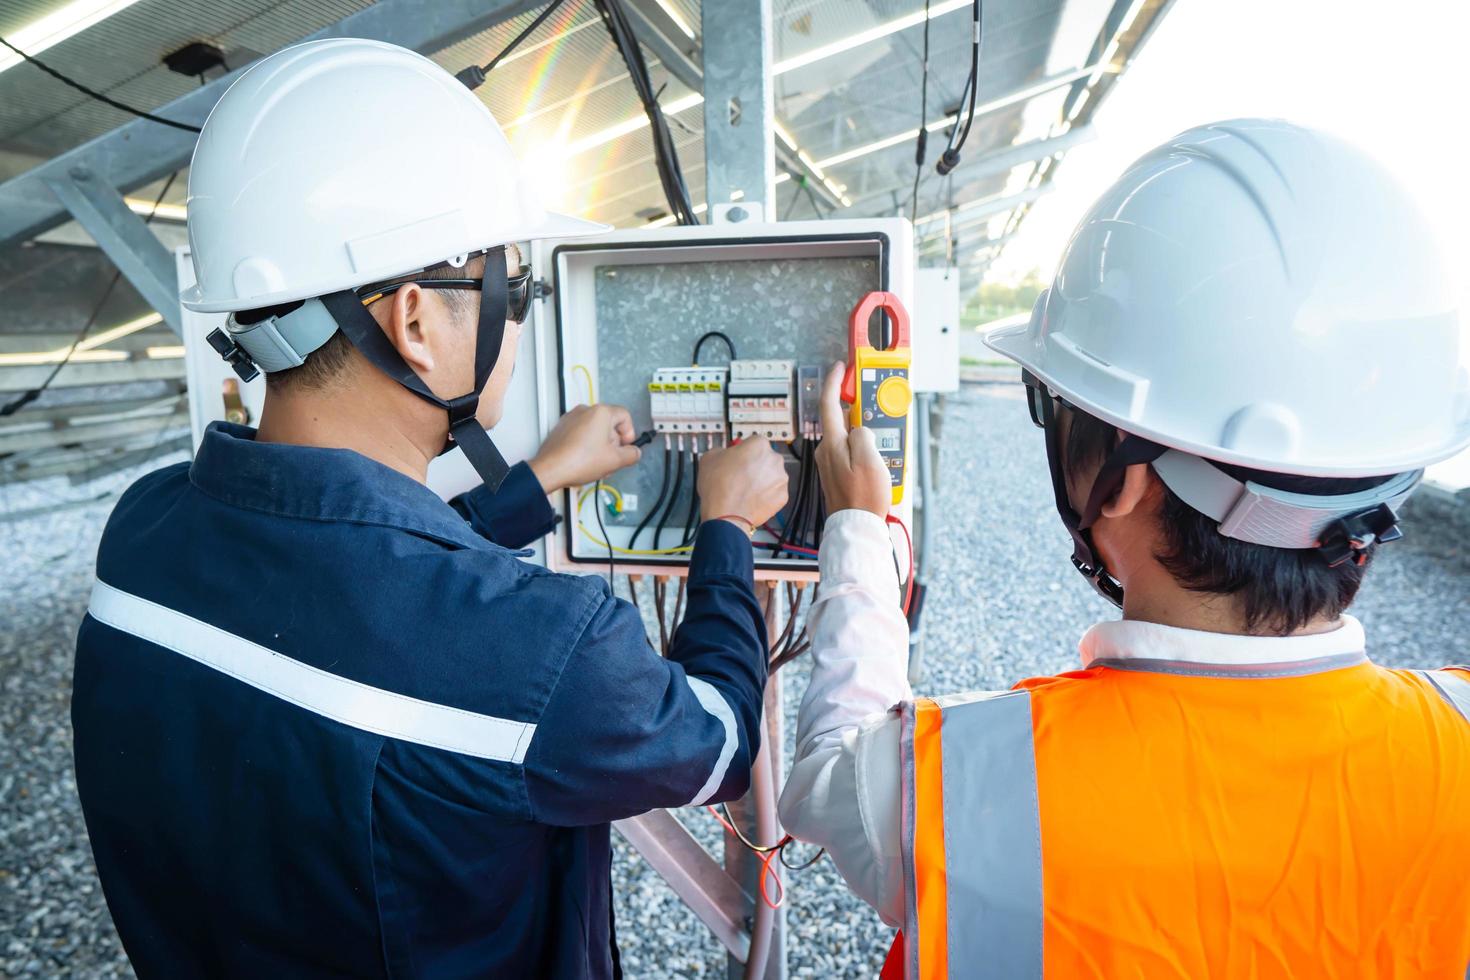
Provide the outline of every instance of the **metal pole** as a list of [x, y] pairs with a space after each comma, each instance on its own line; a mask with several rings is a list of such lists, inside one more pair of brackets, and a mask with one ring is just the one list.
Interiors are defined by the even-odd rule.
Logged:
[[701, 4], [706, 168], [706, 199], [710, 223], [774, 220], [774, 114], [771, 75], [771, 0], [723, 0]]
[[[728, 980], [784, 980], [786, 974], [784, 909], [772, 909], [760, 898], [761, 856], [751, 852], [727, 833], [725, 837], [725, 869], [751, 899], [750, 928], [750, 955], [744, 964], [732, 955], [726, 958]], [[765, 846], [776, 844], [782, 835], [776, 807], [783, 770], [783, 740], [781, 674], [772, 675], [765, 692], [762, 743], [753, 767], [751, 793], [728, 807], [731, 820], [755, 844]], [[765, 614], [769, 646], [778, 638], [780, 592], [773, 583], [769, 588]], [[767, 881], [767, 892], [775, 899], [774, 883]]]
[[[920, 449], [916, 456], [919, 482], [918, 547], [914, 573], [916, 578], [924, 566], [919, 560], [927, 561], [932, 553], [933, 530], [937, 511], [937, 501], [933, 485], [933, 463], [926, 448], [930, 445], [930, 417], [933, 395], [927, 392], [916, 393], [915, 401], [917, 432], [916, 442]], [[920, 628], [910, 634], [908, 678], [911, 685], [919, 683], [923, 679], [924, 665], [924, 629]]]

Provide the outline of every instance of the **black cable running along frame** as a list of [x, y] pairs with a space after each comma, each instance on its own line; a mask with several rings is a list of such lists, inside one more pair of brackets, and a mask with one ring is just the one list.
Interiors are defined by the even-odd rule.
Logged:
[[13, 44], [6, 38], [0, 36], [0, 44], [7, 48], [28, 63], [66, 85], [94, 100], [139, 118], [173, 128], [198, 134], [202, 131], [200, 127], [159, 116], [114, 99], [79, 82], [29, 54]]
[[613, 42], [622, 56], [636, 92], [650, 122], [656, 165], [663, 190], [671, 212], [679, 225], [695, 225], [701, 223], [694, 211], [689, 191], [679, 163], [676, 146], [658, 100], [659, 90], [654, 90], [641, 49], [622, 6], [622, 0], [594, 0], [599, 12]]
[[[664, 193], [671, 211], [680, 225], [699, 224], [678, 159], [676, 146], [658, 100], [659, 90], [654, 89], [642, 51], [622, 6], [622, 0], [593, 0], [614, 45], [622, 56], [631, 81], [650, 123], [653, 139], [656, 166]], [[473, 64], [458, 71], [455, 77], [470, 90], [478, 89], [500, 63], [563, 4], [564, 0], [552, 1], [497, 54], [483, 65]]]
[[[877, 289], [888, 290], [890, 286], [888, 263], [893, 250], [888, 235], [882, 232], [860, 232], [826, 235], [781, 235], [758, 239], [756, 244], [778, 246], [809, 244], [824, 245], [846, 245], [868, 243], [876, 246], [878, 280]], [[564, 255], [588, 252], [623, 252], [687, 247], [654, 240], [614, 243], [564, 243], [553, 248], [549, 260], [552, 282], [549, 297], [565, 296], [562, 267]], [[606, 563], [605, 554], [595, 558], [576, 555], [576, 528], [563, 523], [564, 533], [561, 554], [569, 564], [580, 565]], [[623, 555], [617, 563], [626, 567], [654, 567], [688, 562], [681, 555], [645, 556]], [[560, 302], [553, 301], [556, 364], [565, 364], [567, 359], [564, 335], [566, 326]], [[780, 558], [756, 558], [755, 568], [768, 570], [791, 568], [795, 561], [814, 566], [816, 560], [813, 556], [800, 555]], [[687, 246], [716, 250], [732, 247], [750, 247], [752, 239], [719, 237], [690, 241]], [[635, 549], [642, 530], [646, 529], [668, 501], [664, 498], [651, 508], [630, 539], [628, 550]], [[561, 414], [569, 410], [569, 396], [564, 373], [558, 369], [556, 381]], [[563, 490], [564, 513], [575, 514], [575, 498], [572, 490]], [[672, 470], [674, 449], [665, 443], [666, 465]], [[819, 529], [823, 521], [825, 508], [820, 502], [815, 517]], [[756, 546], [762, 551], [770, 550], [770, 542]], [[668, 488], [667, 469], [662, 482], [664, 489]]]
[[[90, 332], [121, 277], [121, 271], [116, 269], [93, 307], [87, 319], [62, 358], [37, 387], [25, 391], [0, 407], [0, 418], [7, 417], [16, 413], [39, 398], [51, 385], [60, 372], [70, 363], [78, 348]], [[150, 224], [181, 171], [176, 170], [168, 177], [144, 219], [144, 225]]]
[[[960, 152], [968, 138], [974, 120], [982, 35], [983, 11], [981, 0], [972, 0], [971, 66], [965, 89], [960, 100], [968, 106], [961, 108], [964, 114], [963, 125], [958, 118], [950, 134], [948, 143], [936, 165], [936, 172], [941, 176], [948, 175], [960, 162]], [[925, 129], [921, 123], [921, 133]]]

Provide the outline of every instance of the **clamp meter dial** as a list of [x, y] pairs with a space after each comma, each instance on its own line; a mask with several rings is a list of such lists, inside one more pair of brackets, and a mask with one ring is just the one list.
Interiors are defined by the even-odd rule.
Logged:
[[[850, 421], [853, 426], [867, 426], [874, 434], [877, 448], [890, 474], [893, 505], [902, 502], [906, 481], [906, 461], [909, 436], [908, 421], [912, 398], [909, 374], [911, 365], [910, 324], [908, 313], [897, 296], [888, 292], [875, 291], [864, 296], [850, 314], [848, 361], [841, 392], [843, 401], [850, 405]], [[894, 328], [890, 346], [882, 351], [871, 346], [868, 331], [869, 318], [879, 308], [890, 315]]]

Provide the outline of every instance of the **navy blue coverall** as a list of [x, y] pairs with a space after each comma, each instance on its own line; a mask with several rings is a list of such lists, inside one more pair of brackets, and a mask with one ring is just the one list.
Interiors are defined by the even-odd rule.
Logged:
[[555, 518], [534, 475], [521, 463], [497, 495], [475, 490], [447, 504], [414, 480], [351, 451], [257, 443], [250, 428], [215, 423], [194, 460], [141, 478], [118, 502], [101, 540], [93, 599], [79, 632], [72, 708], [77, 784], [105, 896], [127, 953], [141, 977], [410, 977], [605, 978], [618, 972], [611, 918], [609, 821], [656, 808], [733, 799], [744, 793], [757, 746], [767, 649], [747, 536], [726, 521], [703, 525], [692, 555], [685, 618], [666, 660], [652, 651], [635, 608], [611, 596], [603, 578], [555, 575], [510, 551], [549, 531]]

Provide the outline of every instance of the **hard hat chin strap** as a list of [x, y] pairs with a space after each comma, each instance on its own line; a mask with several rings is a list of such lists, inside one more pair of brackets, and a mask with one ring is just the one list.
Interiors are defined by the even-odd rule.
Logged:
[[503, 245], [486, 250], [476, 341], [474, 386], [470, 392], [449, 400], [438, 397], [402, 358], [354, 291], [348, 289], [322, 296], [320, 300], [347, 338], [368, 361], [410, 392], [447, 411], [449, 432], [441, 454], [459, 445], [491, 493], [498, 491], [510, 467], [476, 417], [480, 396], [495, 367], [503, 341], [508, 303], [508, 287]]
[[1104, 461], [1095, 478], [1083, 512], [1079, 514], [1072, 505], [1067, 489], [1064, 448], [1056, 412], [1056, 399], [1046, 398], [1043, 404], [1045, 440], [1057, 511], [1073, 540], [1074, 548], [1072, 563], [1100, 595], [1121, 608], [1124, 600], [1124, 589], [1121, 583], [1108, 572], [1097, 549], [1090, 529], [1100, 515], [1102, 507], [1120, 489], [1128, 467], [1135, 464], [1152, 462], [1165, 452], [1165, 447], [1131, 434], [1124, 437]]

